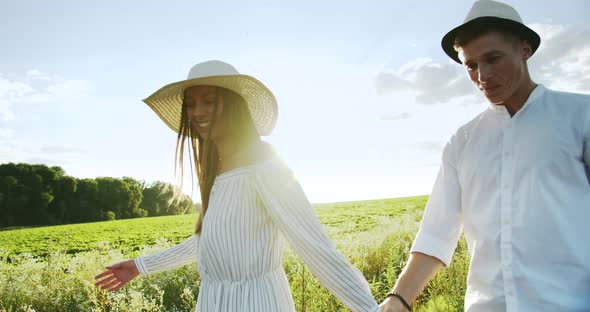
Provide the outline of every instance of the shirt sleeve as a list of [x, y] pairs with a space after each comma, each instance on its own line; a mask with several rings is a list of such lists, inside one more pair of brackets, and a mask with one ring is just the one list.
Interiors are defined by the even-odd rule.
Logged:
[[134, 259], [136, 265], [141, 275], [148, 275], [172, 269], [196, 262], [196, 256], [199, 239], [199, 234], [194, 234], [185, 241], [177, 245], [151, 255], [141, 256]]
[[457, 138], [452, 138], [446, 146], [443, 152], [443, 159], [433, 189], [426, 206], [419, 229], [410, 252], [420, 252], [434, 257], [442, 261], [446, 267], [450, 265], [452, 258], [463, 228], [462, 222], [461, 205], [461, 191], [455, 162], [456, 156], [453, 149], [453, 141]]
[[305, 194], [289, 168], [279, 160], [275, 159], [266, 163], [256, 172], [256, 187], [259, 195], [271, 218], [283, 234], [291, 246], [322, 284], [353, 312], [368, 311], [379, 311], [379, 308], [362, 273], [349, 262], [336, 248], [325, 232]]

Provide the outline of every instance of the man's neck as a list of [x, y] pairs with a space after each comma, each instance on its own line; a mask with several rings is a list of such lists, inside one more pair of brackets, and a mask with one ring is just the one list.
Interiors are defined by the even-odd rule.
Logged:
[[523, 107], [530, 95], [537, 85], [536, 83], [529, 79], [526, 84], [525, 84], [520, 88], [515, 93], [512, 97], [503, 103], [511, 117], [512, 117]]

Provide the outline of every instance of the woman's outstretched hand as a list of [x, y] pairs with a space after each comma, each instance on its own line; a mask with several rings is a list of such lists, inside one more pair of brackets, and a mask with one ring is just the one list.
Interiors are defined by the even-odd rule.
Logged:
[[106, 289], [110, 291], [114, 291], [120, 288], [125, 285], [134, 278], [140, 274], [135, 264], [134, 260], [125, 260], [127, 261], [120, 262], [107, 267], [106, 266], [107, 270], [100, 274], [95, 277], [96, 283], [94, 284], [102, 289]]

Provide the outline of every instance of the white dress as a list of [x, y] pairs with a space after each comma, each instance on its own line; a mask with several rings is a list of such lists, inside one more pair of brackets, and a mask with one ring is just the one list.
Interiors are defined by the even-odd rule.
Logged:
[[337, 250], [324, 231], [303, 191], [290, 170], [277, 156], [258, 164], [239, 168], [217, 176], [211, 192], [209, 207], [203, 222], [202, 232], [175, 246], [155, 254], [138, 257], [135, 262], [141, 274], [147, 275], [197, 262], [201, 281], [196, 310], [202, 312], [248, 311], [257, 312], [296, 311], [282, 264], [284, 237], [321, 283], [352, 311], [380, 311], [363, 275]]

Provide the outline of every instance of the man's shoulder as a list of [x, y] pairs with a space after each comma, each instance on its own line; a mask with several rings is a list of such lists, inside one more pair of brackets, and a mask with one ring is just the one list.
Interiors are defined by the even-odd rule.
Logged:
[[544, 96], [552, 102], [556, 102], [566, 104], [573, 104], [590, 105], [590, 94], [563, 91], [546, 88]]
[[451, 139], [459, 139], [459, 142], [465, 142], [468, 138], [469, 136], [485, 116], [487, 111], [487, 109], [478, 114], [469, 121], [464, 124], [458, 128], [457, 129], [452, 136]]
[[482, 119], [484, 119], [486, 115], [487, 110], [484, 110], [469, 121], [464, 124], [455, 130], [447, 142], [443, 151], [443, 158], [449, 159], [449, 157], [456, 158], [461, 154], [463, 149], [470, 140], [472, 134], [480, 123]]

